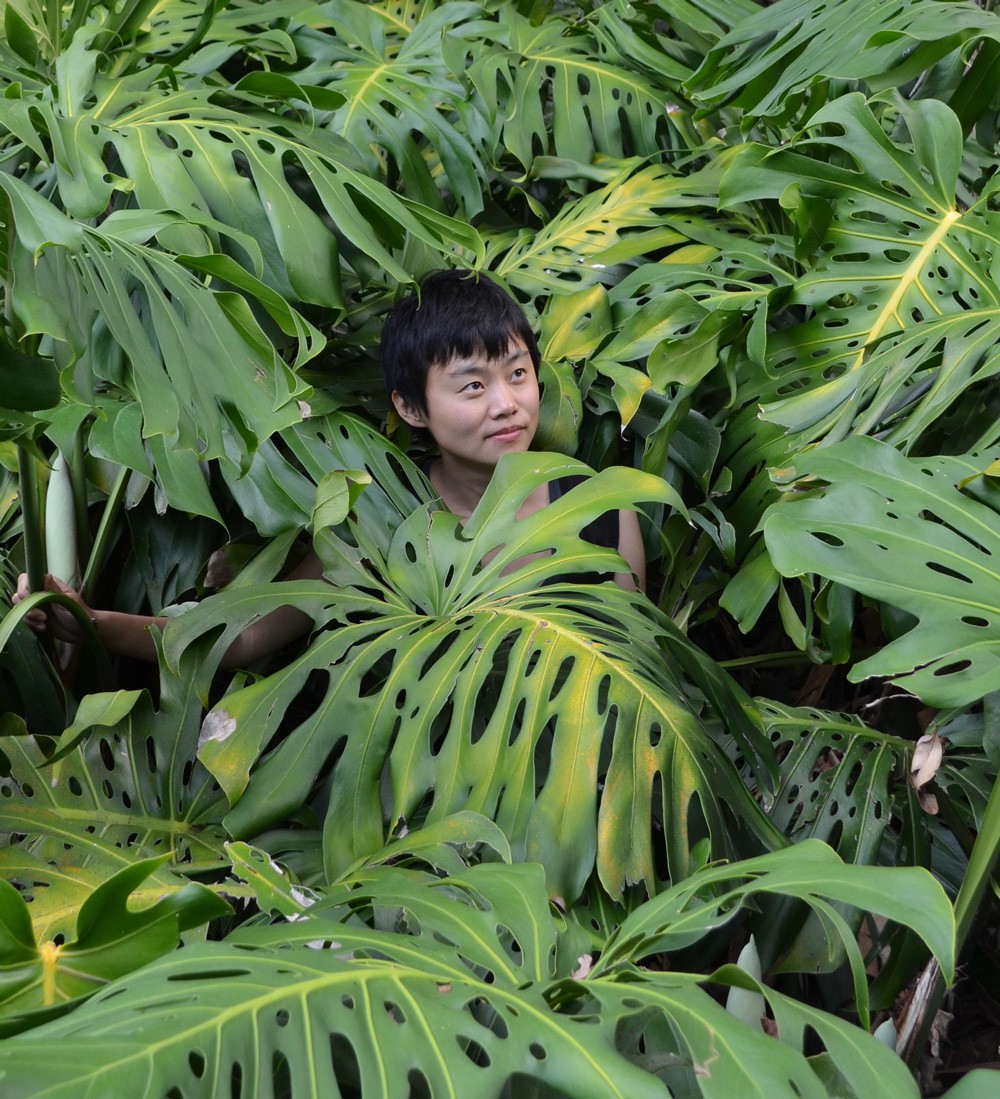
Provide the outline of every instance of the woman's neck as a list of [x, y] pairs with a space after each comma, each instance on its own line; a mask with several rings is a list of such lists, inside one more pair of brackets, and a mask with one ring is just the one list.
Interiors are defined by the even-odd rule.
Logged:
[[463, 519], [468, 518], [475, 509], [489, 485], [493, 472], [492, 468], [482, 470], [448, 461], [445, 456], [433, 462], [429, 470], [429, 479], [449, 511]]
[[[429, 480], [448, 510], [464, 521], [470, 517], [488, 488], [494, 470], [490, 468], [481, 471], [474, 467], [450, 462], [440, 457], [430, 465], [428, 472]], [[518, 510], [518, 518], [524, 518], [545, 506], [549, 501], [549, 485], [543, 484], [533, 490]]]

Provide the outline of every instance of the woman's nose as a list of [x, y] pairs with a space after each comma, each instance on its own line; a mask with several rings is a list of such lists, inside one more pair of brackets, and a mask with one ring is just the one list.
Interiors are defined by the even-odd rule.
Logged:
[[491, 412], [495, 415], [504, 415], [509, 414], [516, 410], [517, 404], [512, 390], [506, 383], [499, 383], [493, 388]]

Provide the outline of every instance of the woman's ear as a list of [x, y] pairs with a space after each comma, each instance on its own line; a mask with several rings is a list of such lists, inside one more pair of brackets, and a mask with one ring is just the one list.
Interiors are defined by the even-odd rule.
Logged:
[[399, 417], [411, 427], [426, 428], [426, 421], [424, 415], [405, 400], [395, 389], [390, 396]]

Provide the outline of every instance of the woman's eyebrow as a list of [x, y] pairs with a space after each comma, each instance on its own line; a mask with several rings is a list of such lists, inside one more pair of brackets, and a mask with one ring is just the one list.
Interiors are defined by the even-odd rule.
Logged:
[[467, 361], [450, 364], [444, 368], [446, 374], [450, 377], [458, 377], [473, 374], [481, 374], [486, 368], [482, 363], [475, 361]]

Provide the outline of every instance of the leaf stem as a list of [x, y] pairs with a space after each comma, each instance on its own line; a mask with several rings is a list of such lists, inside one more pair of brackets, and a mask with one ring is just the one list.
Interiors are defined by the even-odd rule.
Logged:
[[25, 565], [30, 592], [42, 591], [44, 587], [45, 564], [41, 522], [41, 511], [38, 494], [37, 460], [26, 445], [20, 443], [17, 447], [19, 490], [22, 518]]
[[[970, 934], [1000, 852], [1000, 780], [994, 782], [983, 816], [980, 831], [976, 837], [954, 907], [956, 931], [956, 958], [960, 956]], [[939, 970], [935, 973], [933, 987], [928, 995], [923, 1016], [904, 1055], [910, 1066], [921, 1056], [945, 991], [944, 979]], [[1000, 706], [1000, 691], [987, 695], [984, 701], [984, 712], [995, 716]]]

